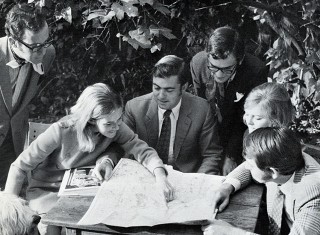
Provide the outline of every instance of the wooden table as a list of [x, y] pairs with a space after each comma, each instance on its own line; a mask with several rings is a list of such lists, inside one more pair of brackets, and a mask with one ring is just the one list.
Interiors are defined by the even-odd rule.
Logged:
[[[69, 197], [65, 196], [60, 198], [56, 206], [42, 218], [42, 222], [46, 224], [58, 226], [66, 227], [67, 235], [90, 235], [113, 234], [144, 234], [148, 235], [155, 234], [177, 234], [181, 235], [192, 234], [202, 234], [200, 225], [187, 225], [173, 224], [159, 225], [152, 227], [137, 227], [127, 228], [108, 226], [101, 224], [90, 226], [79, 226], [77, 223], [87, 211], [94, 197], [85, 197], [81, 196]], [[229, 206], [222, 212], [217, 214], [217, 219], [221, 219], [248, 231], [254, 232], [256, 225], [263, 191], [263, 187], [260, 185], [252, 185], [238, 192], [231, 198]]]

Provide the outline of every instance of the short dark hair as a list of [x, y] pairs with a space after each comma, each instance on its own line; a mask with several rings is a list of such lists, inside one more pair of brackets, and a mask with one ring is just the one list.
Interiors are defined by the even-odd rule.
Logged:
[[177, 56], [173, 55], [167, 55], [160, 59], [154, 66], [152, 72], [152, 76], [155, 77], [163, 78], [167, 78], [171, 76], [178, 76], [179, 84], [184, 85], [187, 81], [187, 76], [185, 68], [185, 63], [183, 59]]
[[243, 59], [245, 51], [245, 48], [244, 43], [238, 32], [230, 27], [226, 26], [225, 27], [221, 27], [214, 30], [214, 31], [211, 35], [208, 42], [206, 51], [209, 54], [214, 58], [212, 59], [226, 59], [229, 55], [233, 53], [239, 63]]
[[299, 139], [295, 135], [293, 131], [287, 128], [279, 127], [267, 127], [263, 128], [260, 128], [254, 131], [247, 136], [244, 141], [243, 156], [248, 159], [254, 159], [259, 169], [263, 170], [267, 170], [268, 168], [272, 167], [278, 170], [279, 174], [284, 175], [288, 175], [292, 174], [297, 170], [302, 168], [304, 164], [302, 153], [301, 145]]
[[39, 9], [34, 6], [34, 4], [28, 4], [24, 3], [22, 4], [18, 4], [13, 7], [8, 13], [6, 19], [5, 27], [5, 31], [7, 36], [12, 36], [21, 39], [24, 34], [26, 29], [31, 30], [29, 31], [37, 32], [41, 30], [45, 25], [46, 21], [45, 16], [41, 13]]

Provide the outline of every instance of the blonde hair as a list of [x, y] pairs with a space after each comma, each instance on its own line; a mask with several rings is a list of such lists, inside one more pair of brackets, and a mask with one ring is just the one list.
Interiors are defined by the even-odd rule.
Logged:
[[283, 85], [276, 83], [264, 83], [252, 89], [245, 101], [244, 106], [244, 110], [254, 107], [258, 105], [264, 110], [266, 111], [267, 117], [271, 122], [272, 126], [279, 127], [288, 127], [292, 122], [294, 118], [295, 112], [294, 106], [293, 106], [289, 95], [287, 91]]
[[95, 148], [96, 143], [94, 137], [93, 126], [90, 121], [94, 122], [100, 118], [103, 115], [109, 114], [120, 108], [123, 108], [123, 103], [121, 98], [119, 94], [115, 93], [110, 87], [102, 83], [97, 83], [86, 88], [82, 93], [78, 99], [75, 105], [70, 109], [72, 117], [75, 122], [74, 126], [76, 130], [80, 150], [88, 152], [92, 152]]
[[33, 216], [37, 214], [28, 206], [28, 202], [24, 200], [15, 195], [3, 192], [0, 192], [0, 235], [23, 235], [28, 233], [32, 227], [34, 220]]

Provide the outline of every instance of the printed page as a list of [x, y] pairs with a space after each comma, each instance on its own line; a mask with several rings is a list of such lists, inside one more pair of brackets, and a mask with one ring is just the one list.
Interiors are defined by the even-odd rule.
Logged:
[[97, 192], [101, 184], [99, 180], [96, 177], [92, 176], [92, 172], [94, 168], [94, 166], [87, 166], [85, 167], [73, 168], [69, 170], [66, 170], [59, 190], [58, 195], [58, 196], [67, 195], [71, 196], [72, 195], [90, 195], [94, 196]]
[[89, 225], [103, 223], [108, 225], [125, 227], [140, 226], [153, 226], [158, 224], [175, 223], [200, 223], [200, 221], [211, 220], [214, 214], [214, 209], [211, 204], [213, 195], [213, 190], [221, 184], [224, 177], [192, 173], [183, 173], [173, 170], [171, 166], [167, 166], [168, 175], [168, 179], [175, 189], [175, 199], [167, 203], [163, 193], [156, 185], [154, 176], [147, 169], [137, 162], [129, 159], [121, 159], [113, 172], [112, 176], [108, 182], [104, 182], [100, 188], [90, 207], [78, 224], [85, 225]]

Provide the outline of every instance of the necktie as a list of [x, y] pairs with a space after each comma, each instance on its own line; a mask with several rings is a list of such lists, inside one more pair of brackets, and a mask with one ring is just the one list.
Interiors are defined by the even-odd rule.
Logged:
[[219, 123], [223, 122], [222, 121], [222, 112], [225, 93], [225, 83], [217, 83], [212, 76], [211, 76], [206, 85], [206, 89], [205, 94], [206, 98], [210, 103], [211, 108], [214, 110], [217, 115]]
[[282, 215], [284, 203], [284, 195], [279, 188], [280, 187], [277, 187], [277, 191], [274, 198], [272, 206], [268, 212], [269, 218], [269, 234], [276, 235], [280, 235]]
[[161, 130], [160, 136], [158, 140], [156, 149], [160, 158], [161, 158], [166, 165], [168, 162], [169, 147], [170, 143], [171, 125], [170, 115], [172, 111], [170, 110], [166, 110], [163, 116], [164, 117]]

